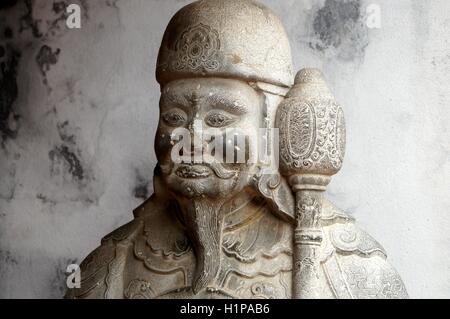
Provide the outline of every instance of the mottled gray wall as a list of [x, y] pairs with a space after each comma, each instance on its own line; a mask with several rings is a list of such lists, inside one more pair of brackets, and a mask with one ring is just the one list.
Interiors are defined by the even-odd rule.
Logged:
[[[164, 29], [171, 16], [188, 1], [148, 0], [21, 1], [7, 0], [0, 4], [0, 64], [0, 298], [61, 297], [64, 290], [65, 268], [67, 264], [79, 261], [98, 244], [102, 236], [132, 218], [131, 211], [152, 192], [152, 171], [155, 164], [153, 141], [158, 114], [157, 104], [159, 92], [154, 77], [156, 55]], [[328, 193], [332, 200], [355, 216], [361, 225], [384, 245], [392, 262], [403, 278], [412, 297], [450, 297], [450, 135], [448, 127], [450, 123], [450, 42], [450, 2], [446, 0], [346, 0], [265, 0], [282, 18], [291, 39], [296, 69], [309, 66], [322, 68], [338, 99], [345, 107], [348, 131], [348, 150], [343, 170], [333, 181]], [[64, 5], [72, 2], [82, 4], [82, 30], [68, 30], [65, 26]], [[377, 3], [381, 9], [381, 29], [367, 29], [363, 18], [367, 5]]]

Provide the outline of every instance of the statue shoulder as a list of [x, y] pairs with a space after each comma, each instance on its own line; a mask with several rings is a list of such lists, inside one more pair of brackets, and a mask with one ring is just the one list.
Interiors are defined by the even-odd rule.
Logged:
[[387, 256], [385, 251], [381, 244], [355, 224], [354, 218], [338, 208], [328, 200], [324, 199], [321, 220], [324, 233], [324, 253], [328, 256], [335, 252], [340, 255], [355, 255], [360, 257], [369, 258], [375, 255], [385, 259]]
[[134, 236], [142, 229], [143, 223], [141, 219], [135, 219], [115, 230], [106, 236], [101, 240], [101, 245], [89, 254], [80, 265], [81, 279], [81, 284], [80, 288], [69, 289], [64, 298], [75, 299], [91, 299], [118, 298], [122, 297], [113, 295], [117, 290], [112, 288], [119, 282], [125, 265], [129, 249]]
[[104, 237], [101, 241], [101, 245], [89, 254], [80, 265], [81, 275], [81, 287], [67, 290], [65, 298], [97, 299], [110, 298], [116, 299], [123, 298], [131, 286], [127, 277], [128, 269], [136, 270], [138, 263], [142, 263], [149, 273], [147, 274], [141, 273], [144, 277], [152, 273], [176, 272], [171, 268], [182, 269], [179, 263], [186, 260], [192, 262], [190, 246], [184, 232], [179, 226], [176, 215], [177, 211], [172, 202], [160, 199], [154, 196], [134, 210], [134, 220], [127, 224], [120, 227]]
[[340, 298], [355, 298], [359, 299], [368, 298], [409, 298], [400, 276], [387, 260], [387, 255], [382, 245], [366, 232], [358, 227], [353, 219], [341, 211], [334, 207], [333, 212], [334, 218], [330, 218], [325, 223], [324, 231], [325, 245], [323, 261], [326, 274], [335, 295]]
[[380, 243], [366, 232], [358, 227], [353, 221], [348, 221], [341, 223], [337, 223], [324, 227], [328, 240], [335, 251], [340, 255], [348, 256], [349, 255], [355, 255], [364, 258], [369, 258], [373, 256], [378, 256], [384, 259], [388, 258], [386, 252]]

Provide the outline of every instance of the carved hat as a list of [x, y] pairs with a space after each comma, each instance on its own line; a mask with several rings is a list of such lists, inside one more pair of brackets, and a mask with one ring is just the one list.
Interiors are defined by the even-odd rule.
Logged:
[[159, 83], [163, 85], [173, 80], [184, 78], [215, 77], [235, 78], [251, 82], [262, 82], [284, 87], [290, 87], [293, 82], [292, 62], [290, 44], [283, 26], [277, 16], [270, 10], [258, 2], [251, 0], [199, 0], [180, 9], [171, 20], [165, 32], [159, 54], [156, 71], [156, 76]]

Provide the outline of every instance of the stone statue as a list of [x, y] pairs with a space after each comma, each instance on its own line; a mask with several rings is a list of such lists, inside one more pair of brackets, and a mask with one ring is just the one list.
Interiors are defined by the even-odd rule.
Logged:
[[[342, 108], [336, 103], [319, 70], [303, 69], [294, 78], [289, 41], [281, 22], [268, 8], [253, 0], [200, 0], [184, 7], [170, 21], [163, 39], [157, 63], [156, 77], [161, 86], [160, 116], [155, 145], [158, 162], [154, 176], [154, 195], [134, 211], [134, 220], [105, 237], [100, 246], [81, 263], [81, 288], [68, 290], [66, 298], [407, 298], [407, 293], [398, 273], [386, 262], [386, 253], [379, 243], [355, 225], [353, 219], [326, 199], [323, 194], [331, 178], [341, 167], [345, 150], [345, 126]], [[212, 128], [225, 138], [226, 143], [232, 142], [225, 133], [230, 127], [239, 132], [234, 135], [252, 137], [261, 128], [279, 128], [278, 139], [266, 138], [266, 144], [247, 143], [244, 154], [248, 159], [265, 147], [269, 158], [279, 158], [279, 169], [271, 169], [259, 161], [223, 161], [220, 146], [213, 149], [200, 135], [204, 128]], [[173, 133], [180, 128], [189, 131], [189, 148], [180, 148]], [[196, 161], [191, 158], [209, 148], [210, 153]]]

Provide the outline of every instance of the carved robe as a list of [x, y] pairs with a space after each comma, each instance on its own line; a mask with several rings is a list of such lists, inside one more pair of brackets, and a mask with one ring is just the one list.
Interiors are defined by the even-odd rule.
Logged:
[[[224, 209], [230, 210], [225, 217], [220, 270], [213, 283], [195, 296], [190, 288], [196, 262], [194, 251], [179, 219], [179, 209], [175, 202], [161, 200], [155, 195], [134, 211], [135, 219], [103, 238], [101, 245], [86, 258], [81, 265], [81, 288], [67, 291], [67, 298], [207, 298], [292, 298], [292, 226], [274, 215], [264, 198], [247, 194], [230, 202]], [[322, 219], [324, 238], [320, 251], [320, 266], [317, 293], [320, 298], [407, 298], [407, 293], [399, 276], [386, 260], [386, 254], [381, 245], [366, 233], [355, 226], [353, 219], [325, 200]]]

